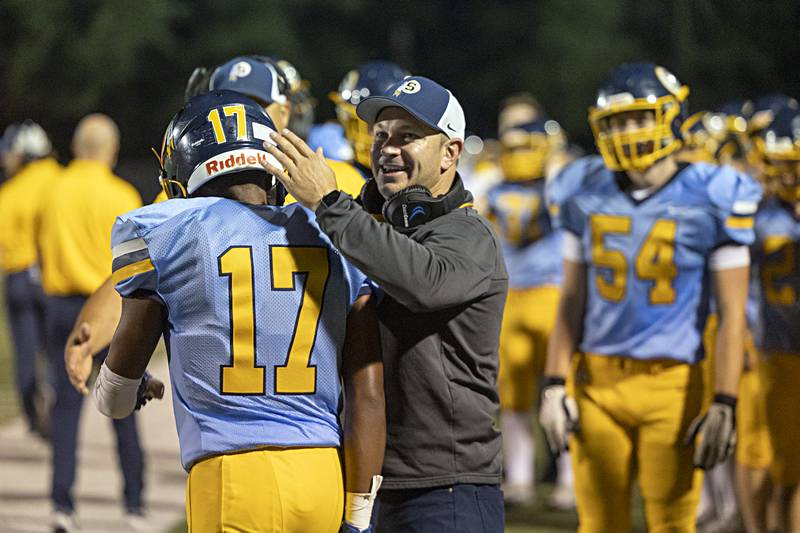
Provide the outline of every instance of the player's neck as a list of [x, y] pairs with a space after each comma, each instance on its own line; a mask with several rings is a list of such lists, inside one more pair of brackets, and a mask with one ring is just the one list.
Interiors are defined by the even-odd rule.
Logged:
[[668, 156], [643, 171], [630, 170], [626, 172], [633, 186], [642, 189], [646, 188], [657, 189], [666, 183], [678, 171], [678, 165], [674, 157]]
[[242, 203], [254, 205], [267, 205], [269, 200], [267, 191], [263, 188], [255, 184], [249, 183], [242, 184], [232, 185], [226, 189], [228, 190], [224, 196], [230, 199], [238, 201]]

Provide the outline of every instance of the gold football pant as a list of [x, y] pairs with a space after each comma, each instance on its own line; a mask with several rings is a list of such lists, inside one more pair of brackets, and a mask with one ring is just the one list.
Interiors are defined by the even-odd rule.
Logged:
[[559, 288], [554, 286], [543, 286], [526, 289], [509, 289], [501, 329], [499, 352], [500, 363], [498, 381], [501, 410], [528, 411], [535, 406], [538, 380], [541, 378], [544, 368], [548, 338], [553, 328], [559, 299]]
[[698, 366], [669, 360], [643, 361], [618, 356], [578, 355], [575, 362], [574, 391], [580, 416], [580, 432], [570, 440], [575, 481], [577, 504], [581, 532], [626, 532], [630, 530], [630, 512], [632, 483], [636, 476], [643, 498], [648, 529], [651, 533], [664, 532], [690, 532], [695, 530], [695, 515], [703, 474], [692, 466], [693, 447], [682, 444], [688, 425], [700, 413], [703, 403], [702, 369]]
[[336, 448], [269, 448], [245, 452], [215, 456], [198, 462], [191, 468], [187, 482], [186, 506], [189, 533], [233, 532], [336, 533], [340, 528], [343, 512], [343, 484], [340, 459]]
[[767, 421], [773, 452], [773, 461], [770, 467], [770, 475], [778, 486], [789, 486], [800, 483], [800, 354], [771, 352], [766, 354], [760, 363], [763, 369]]

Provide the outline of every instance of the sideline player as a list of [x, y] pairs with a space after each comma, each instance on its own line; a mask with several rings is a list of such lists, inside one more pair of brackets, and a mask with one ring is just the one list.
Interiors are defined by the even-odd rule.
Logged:
[[[541, 119], [517, 125], [501, 133], [499, 141], [501, 145], [500, 163], [504, 181], [488, 190], [488, 218], [493, 221], [503, 247], [503, 253], [509, 277], [509, 290], [504, 313], [500, 339], [498, 386], [500, 397], [505, 479], [503, 490], [506, 503], [527, 504], [533, 501], [535, 452], [531, 426], [531, 415], [537, 399], [536, 389], [543, 372], [548, 338], [554, 324], [562, 273], [561, 233], [553, 230], [545, 200], [545, 178], [549, 161], [556, 159], [564, 144], [560, 126], [553, 120]], [[572, 485], [568, 484], [557, 489], [567, 493], [559, 499], [566, 506], [574, 502]], [[559, 476], [562, 483], [569, 477]]]
[[[587, 157], [568, 166], [548, 191], [565, 231], [564, 280], [556, 325], [549, 345], [540, 419], [553, 449], [564, 449], [569, 429], [575, 433], [570, 443], [581, 532], [629, 531], [631, 490], [634, 474], [641, 489], [649, 531], [693, 531], [702, 473], [694, 467], [709, 469], [729, 456], [735, 441], [735, 405], [742, 359], [749, 258], [748, 245], [753, 241], [753, 218], [762, 192], [757, 182], [729, 168], [701, 164], [679, 165], [674, 154], [681, 147], [679, 131], [689, 90], [664, 68], [647, 62], [617, 66], [602, 85], [588, 116], [601, 157]], [[719, 318], [713, 403], [703, 415], [702, 334], [711, 292], [717, 302]], [[575, 350], [583, 352], [573, 362], [574, 399], [566, 393], [564, 382]]]
[[2, 166], [7, 179], [0, 189], [0, 259], [5, 277], [5, 293], [9, 323], [15, 356], [15, 378], [21, 406], [29, 428], [46, 438], [49, 431], [49, 407], [48, 398], [52, 396], [52, 387], [37, 376], [37, 354], [45, 350], [44, 313], [44, 296], [41, 288], [35, 234], [35, 225], [41, 210], [41, 200], [45, 192], [55, 181], [62, 168], [53, 156], [51, 143], [42, 127], [30, 120], [7, 128], [2, 141]]
[[132, 412], [141, 377], [162, 331], [167, 342], [182, 462], [188, 472], [187, 513], [190, 531], [338, 531], [342, 518], [342, 475], [337, 448], [342, 442], [338, 418], [341, 402], [340, 376], [344, 379], [345, 403], [344, 449], [347, 487], [345, 520], [358, 530], [368, 529], [372, 501], [377, 491], [385, 441], [385, 409], [377, 326], [365, 277], [338, 254], [316, 224], [313, 213], [296, 204], [281, 208], [283, 189], [258, 163], [272, 159], [262, 146], [275, 126], [257, 102], [232, 91], [213, 91], [191, 99], [168, 126], [162, 155], [162, 179], [172, 193], [189, 198], [152, 205], [118, 217], [112, 234], [114, 283], [123, 300], [122, 318], [93, 392], [100, 412], [118, 419]]
[[[365, 182], [372, 177], [371, 164], [372, 135], [366, 122], [359, 117], [356, 112], [356, 106], [366, 98], [371, 96], [382, 95], [389, 86], [411, 74], [398, 65], [390, 61], [382, 60], [374, 60], [362, 64], [347, 72], [341, 81], [338, 90], [329, 94], [329, 98], [335, 105], [337, 117], [344, 129], [345, 136], [351, 144], [355, 156], [352, 164], [362, 175]], [[358, 197], [358, 192], [349, 194], [354, 197]]]
[[[210, 74], [202, 67], [196, 68], [188, 81], [185, 93], [188, 97], [207, 92], [209, 85], [218, 89], [232, 90], [244, 94], [257, 101], [264, 109], [279, 129], [287, 127], [291, 119], [290, 112], [291, 88], [278, 62], [264, 56], [238, 56], [216, 68]], [[92, 371], [92, 356], [108, 346], [118, 323], [121, 310], [121, 301], [109, 278], [90, 298], [78, 317], [64, 349], [64, 355], [72, 384], [83, 394], [88, 394], [86, 382]], [[347, 163], [328, 160], [329, 164], [336, 174], [338, 186], [350, 194], [357, 195], [363, 184], [363, 179], [359, 172]], [[163, 201], [168, 197], [163, 190], [155, 201]], [[292, 202], [292, 198], [287, 198], [286, 203]]]
[[[766, 418], [773, 454], [770, 472], [773, 483], [779, 491], [781, 500], [777, 529], [781, 531], [800, 531], [800, 429], [800, 397], [798, 383], [800, 376], [800, 337], [798, 327], [800, 323], [800, 306], [797, 295], [800, 290], [800, 267], [798, 263], [798, 250], [800, 243], [800, 111], [787, 105], [754, 140], [770, 180], [774, 180], [777, 194], [766, 203], [756, 217], [756, 242], [754, 248], [754, 259], [760, 284], [759, 321], [755, 337], [761, 356], [759, 368], [765, 399]], [[758, 525], [766, 527], [766, 519]]]

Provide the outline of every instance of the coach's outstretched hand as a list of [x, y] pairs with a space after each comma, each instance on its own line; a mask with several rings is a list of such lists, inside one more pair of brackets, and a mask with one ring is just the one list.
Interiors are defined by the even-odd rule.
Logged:
[[703, 415], [697, 417], [690, 425], [685, 440], [685, 445], [691, 445], [697, 436], [701, 434], [701, 440], [696, 446], [694, 456], [694, 466], [707, 470], [726, 460], [735, 448], [736, 440], [736, 421], [735, 417], [736, 403], [736, 398], [725, 394], [717, 394], [707, 412]]
[[274, 133], [270, 135], [275, 144], [265, 142], [263, 146], [284, 168], [278, 168], [267, 162], [262, 162], [262, 166], [270, 173], [277, 177], [285, 187], [288, 192], [302, 205], [315, 211], [325, 194], [338, 190], [335, 173], [327, 164], [321, 147], [315, 152], [300, 138], [285, 128], [282, 133]]
[[549, 448], [553, 454], [557, 455], [568, 448], [568, 433], [577, 432], [579, 427], [579, 418], [577, 406], [573, 398], [567, 396], [563, 378], [545, 378], [546, 384], [542, 387], [539, 415], [539, 421], [544, 431]]
[[87, 387], [87, 381], [92, 372], [93, 358], [90, 347], [91, 331], [90, 324], [83, 322], [77, 330], [70, 335], [66, 343], [64, 357], [66, 370], [71, 383], [81, 394], [87, 395], [89, 391]]

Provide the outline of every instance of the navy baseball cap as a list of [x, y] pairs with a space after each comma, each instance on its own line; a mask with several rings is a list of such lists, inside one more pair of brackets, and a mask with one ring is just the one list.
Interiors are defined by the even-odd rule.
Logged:
[[275, 66], [252, 57], [239, 56], [221, 65], [214, 70], [209, 85], [209, 90], [230, 90], [244, 94], [268, 105], [272, 103], [284, 103], [288, 100], [281, 87], [281, 75]]
[[461, 106], [453, 94], [447, 89], [430, 79], [420, 76], [408, 76], [403, 79], [391, 85], [382, 96], [370, 96], [359, 103], [356, 109], [358, 116], [370, 125], [374, 123], [381, 111], [388, 107], [400, 107], [425, 124], [445, 134], [451, 139], [465, 139], [465, 116]]

